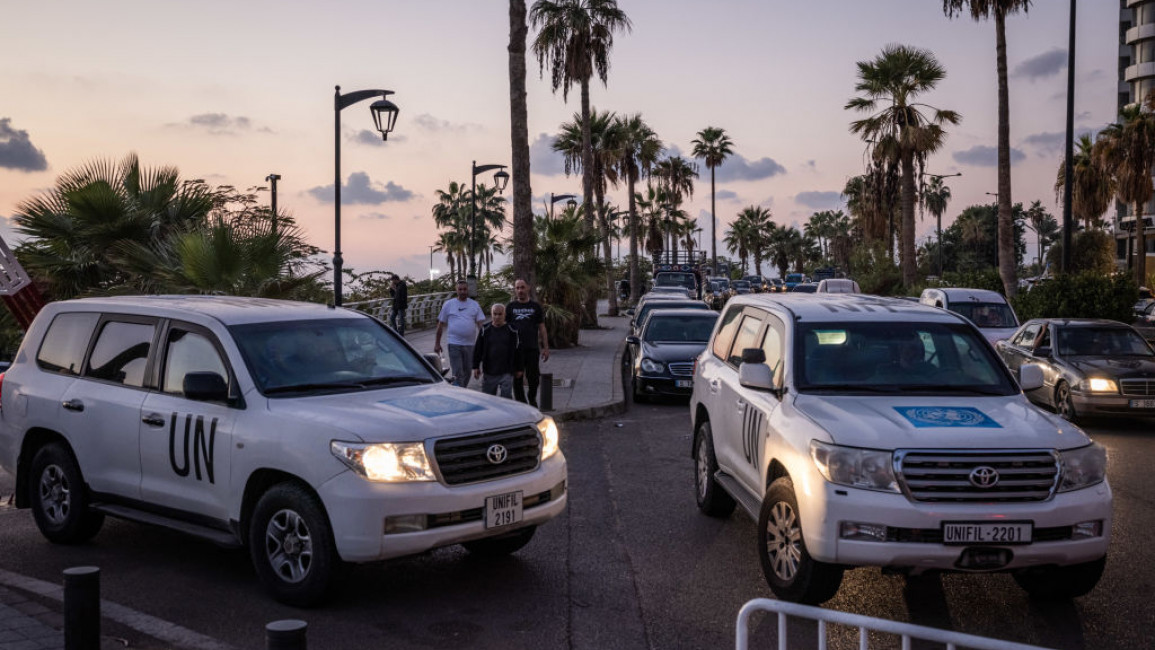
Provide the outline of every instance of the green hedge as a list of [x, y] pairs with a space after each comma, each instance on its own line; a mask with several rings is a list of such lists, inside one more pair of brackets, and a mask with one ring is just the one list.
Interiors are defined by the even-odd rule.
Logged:
[[1024, 321], [1034, 318], [1102, 318], [1128, 323], [1132, 321], [1132, 308], [1138, 296], [1138, 287], [1132, 278], [1123, 273], [1110, 276], [1095, 273], [1079, 273], [1062, 275], [1038, 285], [1028, 291], [1021, 291], [1011, 302], [1020, 320]]

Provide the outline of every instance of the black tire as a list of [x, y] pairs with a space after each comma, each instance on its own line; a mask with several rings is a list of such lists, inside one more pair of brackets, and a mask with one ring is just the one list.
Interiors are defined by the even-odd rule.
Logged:
[[40, 448], [33, 457], [30, 469], [29, 498], [35, 522], [45, 538], [52, 542], [60, 544], [75, 544], [87, 541], [98, 533], [104, 522], [104, 514], [90, 509], [90, 496], [77, 462], [69, 449], [63, 443], [51, 443]]
[[650, 401], [650, 397], [639, 390], [639, 383], [636, 375], [631, 375], [631, 391], [633, 402], [639, 404], [647, 403]]
[[282, 483], [274, 486], [261, 496], [254, 509], [249, 529], [249, 544], [251, 558], [260, 580], [275, 599], [283, 603], [300, 607], [309, 607], [322, 603], [329, 594], [338, 560], [327, 515], [317, 497], [303, 486], [295, 483]]
[[528, 544], [533, 537], [537, 526], [529, 526], [505, 535], [469, 541], [461, 544], [470, 554], [484, 558], [493, 558], [506, 556], [516, 552]]
[[1095, 561], [1069, 566], [1053, 566], [1024, 569], [1013, 574], [1014, 579], [1019, 586], [1027, 592], [1032, 599], [1043, 601], [1064, 601], [1085, 595], [1094, 589], [1100, 580], [1105, 568], [1106, 556]]
[[820, 562], [811, 558], [805, 546], [797, 502], [791, 479], [783, 477], [774, 481], [764, 498], [759, 518], [759, 554], [765, 578], [774, 594], [781, 599], [804, 604], [818, 605], [834, 597], [840, 586], [844, 570], [841, 566]]
[[695, 485], [695, 492], [697, 505], [701, 512], [711, 517], [726, 518], [735, 510], [736, 502], [715, 480], [715, 475], [718, 469], [712, 438], [712, 429], [709, 420], [703, 420], [698, 427], [694, 453]]
[[1054, 400], [1056, 412], [1065, 419], [1071, 422], [1076, 422], [1078, 415], [1070, 391], [1069, 385], [1061, 380], [1056, 387]]

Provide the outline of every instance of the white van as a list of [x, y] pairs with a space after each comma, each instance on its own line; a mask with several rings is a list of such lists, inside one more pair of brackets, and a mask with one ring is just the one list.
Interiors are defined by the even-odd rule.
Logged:
[[815, 293], [861, 293], [861, 289], [856, 281], [844, 278], [831, 278], [824, 279], [819, 282]]
[[995, 291], [967, 288], [928, 288], [922, 292], [919, 301], [923, 304], [946, 309], [960, 314], [975, 324], [992, 345], [999, 341], [1009, 339], [1017, 330], [1020, 324], [1014, 311], [1003, 295]]

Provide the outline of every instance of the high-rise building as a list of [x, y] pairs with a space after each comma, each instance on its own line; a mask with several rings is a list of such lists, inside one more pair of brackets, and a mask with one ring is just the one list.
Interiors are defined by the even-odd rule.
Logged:
[[[1117, 105], [1120, 113], [1125, 105], [1140, 101], [1150, 91], [1155, 88], [1155, 0], [1120, 0], [1119, 41], [1119, 84]], [[1133, 206], [1117, 203], [1115, 226], [1115, 235], [1117, 247], [1117, 260], [1124, 268], [1135, 255], [1133, 234], [1137, 224]], [[1155, 262], [1155, 200], [1151, 200], [1142, 208], [1142, 222], [1146, 233], [1147, 255], [1147, 269], [1152, 269]]]

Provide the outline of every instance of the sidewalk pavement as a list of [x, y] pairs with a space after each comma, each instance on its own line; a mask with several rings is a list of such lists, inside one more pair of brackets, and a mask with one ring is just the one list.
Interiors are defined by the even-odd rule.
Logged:
[[[580, 330], [578, 347], [552, 350], [549, 360], [541, 364], [541, 373], [553, 376], [553, 409], [545, 412], [559, 421], [592, 419], [623, 412], [626, 406], [620, 371], [629, 324], [628, 316], [605, 317], [606, 301], [600, 301], [599, 329]], [[59, 650], [64, 649], [62, 588], [0, 570], [0, 650]], [[133, 636], [133, 646], [139, 648], [181, 648], [193, 650], [227, 650], [229, 646], [197, 633], [107, 601], [102, 601], [102, 650], [125, 647], [126, 641], [115, 635]], [[406, 333], [405, 338], [421, 353], [433, 352], [435, 328]], [[470, 390], [480, 390], [481, 381], [471, 379]], [[253, 625], [263, 626], [269, 621], [253, 621]]]

